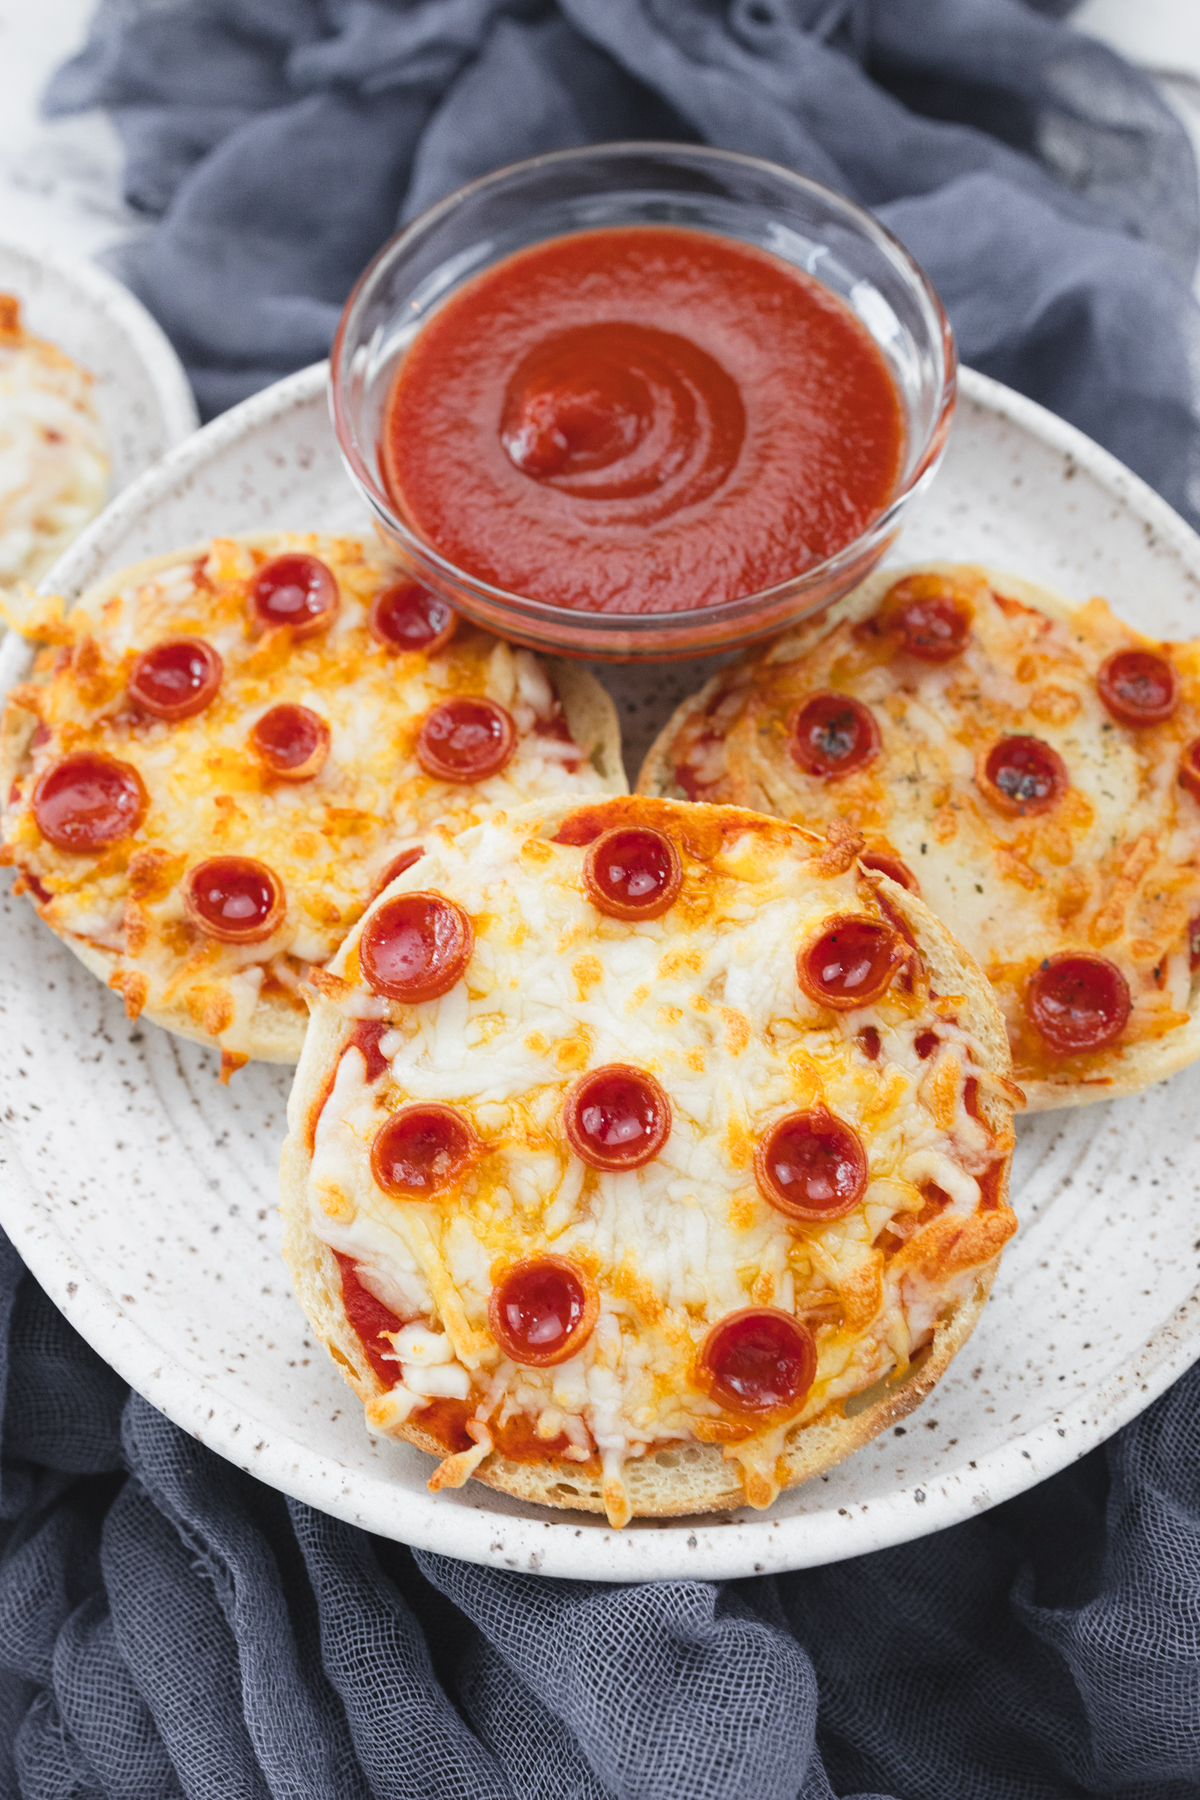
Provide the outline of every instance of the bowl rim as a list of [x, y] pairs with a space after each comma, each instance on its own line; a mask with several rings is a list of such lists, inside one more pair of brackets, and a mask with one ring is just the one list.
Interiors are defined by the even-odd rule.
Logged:
[[[484, 604], [502, 610], [512, 624], [560, 631], [565, 654], [583, 633], [612, 637], [708, 638], [722, 626], [730, 627], [814, 589], [822, 590], [857, 566], [875, 543], [882, 549], [904, 510], [934, 472], [943, 453], [958, 393], [957, 343], [943, 304], [927, 273], [898, 238], [869, 211], [834, 188], [762, 157], [715, 147], [630, 138], [546, 152], [505, 165], [463, 185], [425, 209], [386, 242], [365, 266], [345, 302], [331, 346], [329, 399], [334, 432], [347, 470], [377, 519], [419, 566], [426, 566], [459, 591], [464, 587]], [[589, 161], [617, 153], [632, 157], [665, 154], [751, 169], [832, 203], [904, 273], [930, 308], [943, 356], [942, 388], [936, 411], [914, 465], [882, 513], [845, 546], [812, 567], [767, 588], [702, 607], [650, 613], [617, 613], [562, 606], [495, 586], [444, 557], [402, 521], [363, 460], [349, 416], [345, 392], [346, 342], [384, 266], [409, 244], [467, 202], [521, 173]]]

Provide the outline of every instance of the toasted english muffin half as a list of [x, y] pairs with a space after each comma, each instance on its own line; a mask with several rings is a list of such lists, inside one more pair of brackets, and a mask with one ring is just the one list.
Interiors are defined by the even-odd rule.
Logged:
[[1073, 608], [1053, 592], [1010, 574], [969, 565], [935, 563], [877, 573], [826, 613], [725, 668], [672, 716], [643, 763], [637, 791], [749, 806], [821, 829], [836, 818], [864, 834], [868, 857], [910, 883], [984, 969], [1006, 1017], [1017, 1078], [1033, 1111], [1131, 1094], [1193, 1062], [1200, 1047], [1200, 645], [1151, 642], [1115, 617], [1101, 598]]
[[108, 450], [94, 397], [92, 376], [56, 346], [26, 331], [21, 321], [20, 303], [14, 295], [0, 293], [0, 583], [35, 582], [105, 505], [110, 467]]
[[936, 1382], [978, 1318], [1015, 1219], [1006, 1201], [1015, 1090], [1003, 1022], [982, 974], [918, 898], [857, 862], [861, 838], [835, 828], [831, 840], [743, 809], [630, 798], [531, 805], [436, 842], [371, 907], [315, 986], [312, 1022], [294, 1084], [281, 1167], [285, 1260], [307, 1318], [364, 1404], [368, 1427], [439, 1457], [431, 1488], [477, 1479], [531, 1502], [606, 1513], [611, 1522], [772, 1502], [780, 1490], [830, 1467], [914, 1407]]
[[67, 612], [57, 600], [37, 602], [20, 627], [45, 643], [30, 679], [10, 692], [0, 725], [1, 850], [48, 925], [101, 980], [123, 993], [128, 1012], [221, 1050], [225, 1075], [250, 1058], [296, 1062], [308, 1023], [302, 978], [332, 955], [399, 855], [416, 853], [428, 828], [446, 818], [459, 828], [527, 799], [625, 792], [618, 724], [606, 692], [574, 663], [550, 663], [470, 626], [401, 575], [378, 545], [346, 537], [275, 532], [212, 540], [126, 568], [96, 584]]

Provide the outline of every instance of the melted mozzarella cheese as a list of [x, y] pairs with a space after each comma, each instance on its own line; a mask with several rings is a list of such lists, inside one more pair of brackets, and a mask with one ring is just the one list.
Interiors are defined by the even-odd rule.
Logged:
[[[387, 654], [366, 627], [370, 601], [396, 573], [355, 540], [281, 534], [273, 554], [300, 551], [319, 556], [335, 574], [342, 602], [331, 628], [297, 643], [255, 633], [248, 612], [248, 586], [267, 553], [232, 540], [215, 540], [206, 559], [178, 565], [107, 599], [93, 616], [78, 606], [65, 620], [50, 607], [28, 629], [58, 636], [64, 648], [45, 651], [41, 682], [23, 687], [15, 697], [40, 723], [2, 822], [9, 857], [50, 896], [41, 913], [54, 930], [122, 955], [116, 976], [132, 1007], [186, 1004], [194, 1022], [232, 1053], [252, 1053], [254, 1008], [237, 981], [256, 970], [259, 988], [306, 1017], [297, 982], [306, 965], [326, 963], [367, 903], [388, 863], [442, 820], [459, 828], [527, 799], [601, 792], [604, 785], [583, 748], [552, 735], [561, 709], [537, 658], [463, 625], [441, 655]], [[139, 831], [114, 851], [87, 857], [58, 851], [38, 832], [32, 801], [38, 778], [68, 750], [94, 749], [135, 766], [150, 797], [149, 811]], [[202, 938], [186, 917], [180, 883], [189, 866], [215, 855], [252, 856], [267, 864], [283, 884], [287, 905], [278, 929], [266, 942], [237, 946]], [[428, 777], [415, 758], [416, 733], [427, 710], [450, 695], [482, 693], [511, 709], [518, 731], [516, 753], [500, 774], [475, 783], [451, 784]], [[175, 635], [201, 635], [219, 651], [225, 667], [220, 691], [204, 712], [173, 724], [134, 716], [124, 684], [136, 651]], [[282, 783], [266, 775], [249, 747], [250, 732], [264, 713], [281, 702], [306, 706], [328, 722], [332, 745], [325, 765], [311, 781]]]
[[92, 393], [92, 377], [55, 347], [21, 330], [15, 301], [0, 294], [0, 583], [34, 582], [105, 505], [110, 461]]
[[[447, 1363], [470, 1373], [480, 1423], [526, 1416], [546, 1439], [566, 1433], [577, 1457], [595, 1453], [618, 1488], [620, 1460], [667, 1440], [689, 1438], [721, 1409], [694, 1383], [694, 1360], [711, 1325], [750, 1304], [817, 1316], [818, 1373], [799, 1422], [891, 1373], [932, 1331], [926, 1287], [886, 1282], [887, 1242], [913, 1239], [933, 1181], [965, 1215], [979, 1206], [978, 1173], [1001, 1149], [965, 1108], [964, 1085], [975, 1066], [966, 1032], [941, 1020], [926, 996], [891, 993], [871, 1008], [833, 1015], [804, 998], [795, 979], [797, 945], [834, 913], [876, 911], [855, 873], [813, 874], [807, 840], [768, 824], [741, 833], [707, 864], [684, 853], [695, 882], [666, 916], [633, 925], [599, 916], [583, 891], [581, 849], [547, 842], [529, 808], [523, 821], [499, 816], [436, 847], [418, 881], [457, 900], [473, 918], [476, 948], [465, 979], [438, 1001], [390, 1009], [392, 1028], [380, 1040], [389, 1073], [369, 1084], [361, 1051], [346, 1048], [316, 1125], [309, 1183], [309, 1216], [316, 1235], [369, 1271], [367, 1284], [409, 1322], [394, 1338], [406, 1394], [420, 1394], [427, 1326], [445, 1333]], [[764, 1202], [753, 1175], [753, 1145], [780, 1117], [821, 1102], [858, 1132], [869, 1156], [870, 1184], [862, 1203], [843, 1219], [800, 1227]], [[497, 1268], [541, 1251], [573, 1260], [595, 1278], [601, 1309], [593, 1336], [569, 1362], [542, 1370], [503, 1360], [487, 1326], [488, 1304]], [[654, 1074], [671, 1099], [672, 1132], [658, 1156], [636, 1171], [595, 1171], [572, 1153], [560, 1123], [565, 1092], [582, 1071], [627, 1062]], [[465, 1115], [488, 1151], [464, 1180], [433, 1202], [392, 1199], [373, 1182], [370, 1147], [384, 1117], [411, 1101], [449, 1102]], [[339, 1002], [348, 1030], [360, 991], [355, 932], [332, 966], [349, 979]], [[933, 1027], [941, 1039], [936, 1104], [929, 1104], [931, 1062], [915, 1045]], [[880, 1056], [873, 1062], [858, 1039], [865, 1024], [879, 1031]]]
[[[1100, 699], [1096, 678], [1101, 662], [1118, 649], [1149, 646], [1096, 599], [1067, 618], [1037, 608], [1038, 591], [1015, 581], [986, 583], [978, 570], [955, 571], [974, 612], [970, 642], [960, 657], [935, 665], [897, 654], [891, 640], [868, 623], [896, 573], [873, 578], [821, 638], [811, 630], [779, 641], [752, 663], [718, 676], [705, 708], [685, 720], [669, 754], [696, 798], [754, 807], [812, 825], [838, 816], [863, 831], [869, 846], [897, 854], [916, 875], [922, 896], [990, 977], [1009, 1025], [1018, 1081], [1053, 1072], [1023, 1013], [1024, 984], [1043, 958], [1064, 949], [1103, 955], [1118, 966], [1130, 986], [1134, 1010], [1119, 1047], [1073, 1059], [1058, 1072], [1092, 1075], [1127, 1047], [1188, 1025], [1189, 985], [1184, 972], [1188, 923], [1200, 910], [1200, 807], [1176, 780], [1181, 750], [1200, 734], [1200, 645], [1166, 646], [1180, 680], [1179, 706], [1165, 725], [1136, 731], [1115, 722]], [[794, 707], [810, 694], [833, 688], [869, 704], [881, 732], [880, 757], [832, 782], [803, 773], [787, 751], [787, 723]], [[1070, 788], [1056, 807], [1038, 816], [1008, 817], [991, 805], [976, 781], [977, 764], [1001, 738], [1029, 734], [1054, 748], [1069, 770]]]

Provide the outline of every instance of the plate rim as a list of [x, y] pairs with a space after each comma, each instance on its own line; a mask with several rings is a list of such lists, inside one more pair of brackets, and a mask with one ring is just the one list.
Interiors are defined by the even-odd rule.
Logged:
[[[275, 1434], [252, 1410], [222, 1399], [184, 1362], [165, 1350], [101, 1280], [85, 1267], [57, 1226], [54, 1205], [37, 1196], [6, 1127], [0, 1127], [0, 1222], [44, 1291], [85, 1340], [143, 1397], [211, 1450], [282, 1492], [375, 1533], [419, 1548], [496, 1567], [519, 1568], [564, 1578], [616, 1581], [681, 1578], [724, 1579], [820, 1565], [923, 1537], [1012, 1497], [1098, 1447], [1153, 1401], [1200, 1356], [1200, 1284], [1144, 1342], [1126, 1365], [1076, 1397], [1046, 1422], [987, 1451], [969, 1475], [953, 1470], [923, 1486], [913, 1482], [859, 1508], [773, 1517], [641, 1521], [618, 1533], [585, 1515], [547, 1512], [546, 1518], [497, 1510], [488, 1490], [473, 1483], [456, 1502], [397, 1488], [385, 1472], [356, 1474], [297, 1437]], [[130, 518], [146, 512], [167, 489], [267, 421], [310, 403], [326, 382], [327, 364], [317, 363], [256, 394], [175, 447], [123, 491], [58, 561], [40, 584], [75, 595]], [[1071, 425], [988, 376], [962, 369], [961, 395], [1078, 463], [1174, 549], [1190, 573], [1200, 581], [1200, 537], [1143, 480]], [[0, 686], [12, 679], [13, 654], [27, 648], [12, 638], [0, 651]], [[243, 1448], [247, 1421], [264, 1428], [249, 1457]]]

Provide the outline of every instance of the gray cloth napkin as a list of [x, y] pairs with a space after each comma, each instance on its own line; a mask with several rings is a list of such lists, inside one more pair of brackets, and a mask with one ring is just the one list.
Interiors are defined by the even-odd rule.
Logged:
[[46, 104], [54, 114], [100, 105], [111, 110], [127, 147], [127, 198], [159, 223], [113, 261], [180, 348], [207, 416], [327, 351], [341, 304], [362, 265], [399, 224], [470, 177], [545, 149], [632, 136], [706, 142], [763, 155], [838, 187], [876, 210], [927, 267], [947, 306], [966, 361], [1030, 394], [1098, 438], [1194, 520], [1200, 518], [1197, 315], [1189, 289], [1198, 243], [1197, 181], [1186, 132], [1146, 79], [1104, 48], [1012, 0], [549, 0], [102, 0], [87, 47], [52, 80]]

